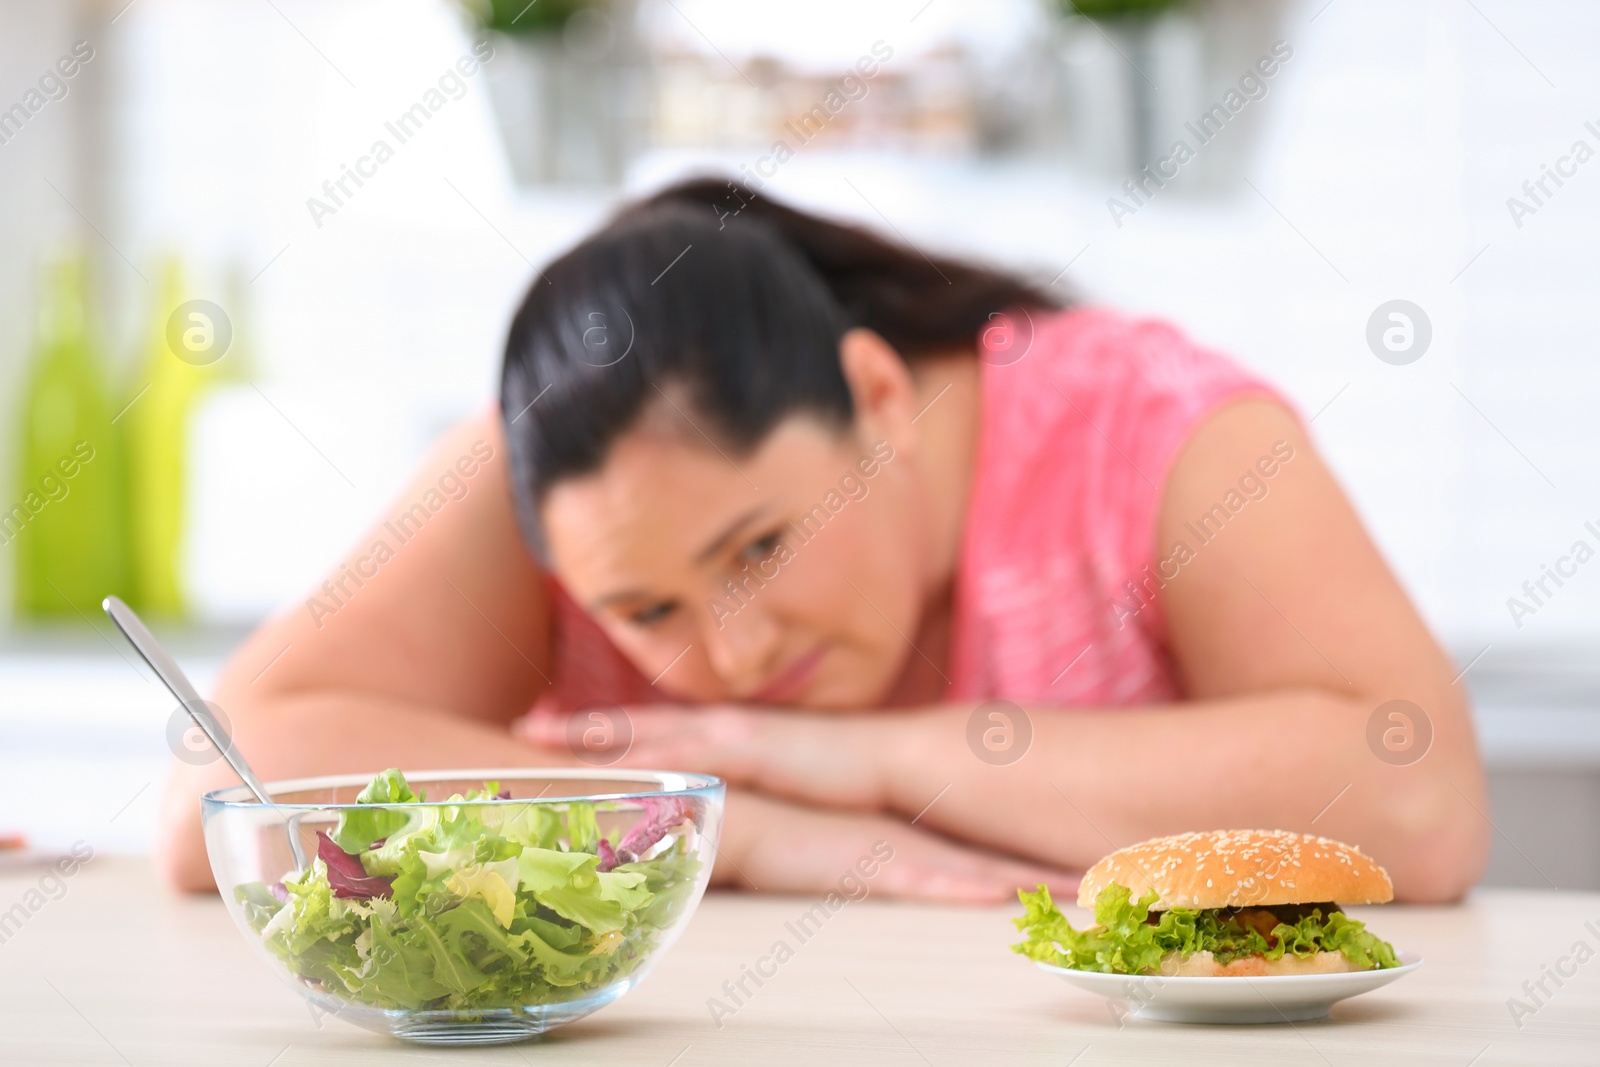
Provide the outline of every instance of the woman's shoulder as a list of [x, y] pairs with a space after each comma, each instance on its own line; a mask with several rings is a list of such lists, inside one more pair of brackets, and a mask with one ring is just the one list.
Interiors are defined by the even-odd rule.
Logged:
[[1000, 555], [1059, 559], [1076, 552], [1110, 572], [1128, 574], [1143, 566], [1154, 543], [1156, 520], [1164, 486], [1179, 453], [1209, 416], [1234, 400], [1261, 397], [1284, 402], [1274, 388], [1227, 357], [1195, 343], [1171, 323], [1093, 306], [1034, 316], [1029, 348], [1005, 365], [986, 359], [981, 370], [982, 426], [969, 539]]
[[[1029, 449], [1052, 454], [1055, 462], [1143, 456], [1152, 468], [1164, 468], [1173, 450], [1209, 412], [1228, 400], [1245, 395], [1262, 395], [1282, 400], [1270, 385], [1224, 354], [1201, 345], [1168, 321], [1095, 306], [1077, 306], [1059, 311], [1012, 312], [1017, 343], [999, 359], [980, 348], [985, 411], [993, 415], [1013, 461]], [[1061, 438], [1080, 434], [1099, 439], [1098, 447], [1062, 455]], [[1157, 470], [1146, 470], [1147, 481], [1157, 482]]]
[[[1198, 345], [1170, 323], [1094, 307], [1078, 308], [1026, 316], [1007, 325], [1031, 331], [1002, 360], [983, 352], [981, 446], [963, 550], [956, 672], [963, 692], [1069, 703], [1130, 704], [1170, 698], [1178, 689], [1162, 652], [1163, 624], [1158, 610], [1138, 611], [1135, 625], [1124, 625], [1116, 610], [1153, 556], [1161, 491], [1178, 452], [1211, 412], [1235, 397], [1276, 394], [1263, 382], [1226, 357]], [[1081, 654], [1087, 659], [1064, 678], [1062, 668]]]

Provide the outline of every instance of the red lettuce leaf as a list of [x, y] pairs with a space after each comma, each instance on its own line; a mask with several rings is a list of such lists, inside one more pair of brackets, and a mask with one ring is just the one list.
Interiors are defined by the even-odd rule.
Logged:
[[693, 819], [693, 806], [686, 797], [649, 797], [642, 800], [645, 816], [624, 835], [617, 847], [617, 854], [625, 862], [631, 862], [647, 851], [680, 824]]
[[387, 898], [391, 896], [393, 876], [368, 876], [359, 858], [344, 851], [323, 831], [317, 831], [318, 845], [318, 856], [326, 865], [329, 883], [336, 897], [356, 899]]

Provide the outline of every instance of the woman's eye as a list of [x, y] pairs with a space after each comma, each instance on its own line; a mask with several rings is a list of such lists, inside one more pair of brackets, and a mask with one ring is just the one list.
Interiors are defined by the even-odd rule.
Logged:
[[773, 532], [751, 543], [744, 548], [740, 555], [741, 560], [748, 562], [759, 562], [766, 559], [776, 552], [782, 541], [782, 531]]
[[630, 622], [638, 626], [649, 626], [661, 621], [670, 615], [677, 607], [676, 602], [666, 601], [648, 607], [632, 613], [629, 617]]

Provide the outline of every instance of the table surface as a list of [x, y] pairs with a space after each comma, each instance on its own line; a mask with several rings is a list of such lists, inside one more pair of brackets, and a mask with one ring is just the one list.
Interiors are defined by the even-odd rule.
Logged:
[[[59, 887], [31, 869], [0, 874], [0, 914], [14, 917], [0, 932], [0, 1064], [268, 1065], [624, 1063], [677, 1067], [717, 1064], [1052, 1064], [1146, 1063], [1345, 1064], [1380, 1062], [1466, 1065], [1600, 1063], [1600, 894], [1479, 890], [1462, 906], [1352, 909], [1384, 937], [1427, 958], [1422, 969], [1381, 990], [1341, 1002], [1323, 1022], [1247, 1027], [1184, 1026], [1127, 1019], [1108, 1002], [1072, 988], [1008, 951], [1015, 907], [972, 909], [864, 900], [846, 904], [802, 945], [789, 929], [815, 899], [718, 893], [707, 897], [683, 938], [640, 986], [612, 1006], [536, 1042], [481, 1049], [441, 1050], [407, 1045], [313, 1013], [249, 948], [216, 897], [183, 897], [163, 889], [140, 859], [95, 857]], [[713, 1018], [712, 997], [734, 1006], [723, 988], [783, 939], [794, 953], [730, 1015]], [[1522, 983], [1542, 980], [1549, 995], [1529, 1001]], [[1507, 1001], [1515, 996], [1535, 1011], [1515, 1019]], [[1544, 967], [1577, 972], [1555, 984]]]

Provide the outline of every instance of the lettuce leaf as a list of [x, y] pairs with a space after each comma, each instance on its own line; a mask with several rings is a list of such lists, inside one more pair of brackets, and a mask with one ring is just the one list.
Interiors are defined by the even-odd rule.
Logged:
[[674, 828], [692, 816], [686, 799], [679, 797], [644, 797], [642, 804], [647, 816], [635, 824], [616, 846], [618, 854], [631, 859], [643, 854], [663, 838]]
[[[353, 855], [367, 850], [375, 840], [386, 837], [405, 826], [409, 816], [404, 812], [381, 808], [369, 810], [349, 809], [341, 812], [338, 824], [330, 838], [345, 852]], [[376, 805], [413, 802], [419, 798], [411, 791], [399, 769], [392, 768], [382, 772], [357, 795], [355, 803]]]
[[365, 899], [375, 897], [386, 897], [390, 895], [392, 878], [368, 874], [359, 858], [344, 852], [325, 831], [317, 831], [318, 847], [318, 857], [325, 865], [328, 880], [336, 897]]
[[510, 801], [493, 782], [437, 807], [385, 808], [419, 799], [397, 769], [376, 776], [331, 833], [318, 832], [319, 855], [306, 869], [286, 874], [280, 887], [250, 882], [233, 890], [247, 921], [273, 953], [303, 980], [346, 1000], [379, 1008], [484, 1009], [554, 1002], [584, 995], [625, 977], [649, 955], [659, 936], [680, 917], [699, 881], [701, 866], [686, 837], [693, 810], [683, 802], [648, 804], [630, 843], [657, 852], [649, 859], [620, 864], [615, 839], [602, 833], [596, 811], [615, 807], [576, 800], [540, 803]]
[[[1391, 944], [1367, 932], [1362, 922], [1350, 919], [1341, 912], [1334, 912], [1325, 920], [1320, 937], [1322, 951], [1341, 951], [1351, 963], [1359, 967], [1381, 969], [1399, 967], [1400, 963]], [[1285, 927], [1280, 925], [1273, 933], [1280, 936]]]
[[1128, 888], [1113, 883], [1102, 890], [1095, 901], [1095, 925], [1079, 932], [1067, 921], [1053, 901], [1047, 887], [1041, 885], [1033, 892], [1018, 890], [1025, 915], [1012, 921], [1026, 936], [1011, 949], [1035, 961], [1072, 969], [1122, 974], [1150, 974], [1158, 972], [1161, 959], [1170, 952], [1183, 957], [1210, 950], [1218, 963], [1259, 955], [1269, 960], [1281, 959], [1287, 951], [1303, 959], [1322, 951], [1342, 952], [1352, 965], [1365, 969], [1397, 967], [1399, 962], [1391, 945], [1365, 930], [1364, 924], [1335, 909], [1326, 915], [1317, 907], [1291, 924], [1278, 922], [1267, 935], [1243, 922], [1234, 911], [1174, 908], [1156, 913], [1156, 921], [1150, 922], [1150, 909], [1159, 899], [1152, 890], [1135, 901]]
[[371, 959], [373, 966], [371, 985], [372, 999], [384, 1006], [418, 1008], [449, 993], [448, 988], [433, 978], [433, 958], [426, 946], [417, 944], [415, 935], [407, 928], [393, 926], [385, 922], [376, 922], [371, 927]]

